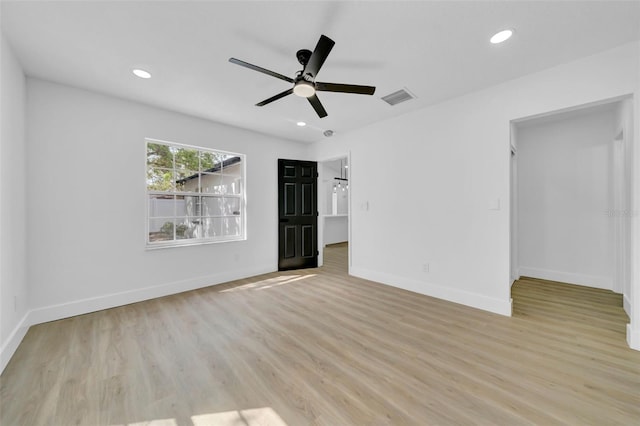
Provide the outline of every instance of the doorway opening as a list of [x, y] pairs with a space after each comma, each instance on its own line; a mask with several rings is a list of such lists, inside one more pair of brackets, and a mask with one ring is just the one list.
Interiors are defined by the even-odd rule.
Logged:
[[633, 118], [631, 97], [624, 97], [513, 121], [511, 131], [511, 284], [523, 276], [552, 284], [558, 282], [593, 288], [617, 293], [627, 315], [631, 318], [631, 226], [632, 128]]
[[319, 266], [324, 264], [324, 247], [338, 245], [347, 247], [347, 250], [340, 251], [349, 257], [348, 263], [350, 267], [351, 249], [349, 244], [350, 234], [350, 194], [351, 190], [350, 173], [350, 157], [348, 153], [319, 162], [319, 168], [318, 208], [320, 212], [319, 229]]

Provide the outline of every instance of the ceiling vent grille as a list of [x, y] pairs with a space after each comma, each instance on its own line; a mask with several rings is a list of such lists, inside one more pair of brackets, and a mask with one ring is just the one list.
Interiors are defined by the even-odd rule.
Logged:
[[398, 104], [415, 98], [415, 96], [410, 93], [405, 89], [402, 89], [397, 91], [383, 97], [381, 99], [389, 104], [393, 106]]

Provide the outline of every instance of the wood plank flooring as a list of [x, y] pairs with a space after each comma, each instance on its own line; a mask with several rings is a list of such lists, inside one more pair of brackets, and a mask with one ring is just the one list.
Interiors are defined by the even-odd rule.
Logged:
[[523, 279], [513, 285], [514, 316], [509, 318], [346, 276], [347, 248], [344, 244], [327, 248], [323, 268], [271, 274], [31, 327], [0, 379], [0, 424], [5, 425], [309, 425], [518, 425], [523, 424], [640, 425], [640, 353], [627, 348], [625, 340], [625, 318], [619, 294], [539, 280]]

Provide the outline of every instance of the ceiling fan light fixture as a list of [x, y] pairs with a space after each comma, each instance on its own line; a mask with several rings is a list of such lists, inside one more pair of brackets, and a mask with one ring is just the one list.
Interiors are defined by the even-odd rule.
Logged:
[[308, 98], [315, 94], [315, 88], [312, 84], [308, 82], [303, 80], [296, 83], [293, 89], [293, 93], [298, 96]]
[[514, 31], [514, 30], [510, 29], [507, 29], [500, 31], [492, 36], [490, 40], [491, 44], [498, 44], [503, 42], [507, 40], [513, 35]]

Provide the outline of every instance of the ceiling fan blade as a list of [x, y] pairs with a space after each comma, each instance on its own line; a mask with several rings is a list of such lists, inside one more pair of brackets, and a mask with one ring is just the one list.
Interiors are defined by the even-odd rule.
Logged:
[[324, 118], [328, 115], [317, 96], [315, 94], [307, 98], [309, 102], [317, 113], [320, 118]]
[[329, 38], [322, 34], [307, 64], [304, 69], [303, 74], [311, 74], [312, 77], [315, 78], [330, 52], [335, 44], [335, 42]]
[[258, 106], [263, 106], [280, 99], [284, 97], [293, 93], [293, 88], [291, 88], [274, 96], [263, 101], [255, 105]]
[[356, 94], [371, 95], [375, 94], [375, 87], [371, 86], [367, 86], [346, 84], [327, 83], [321, 82], [316, 82], [315, 84], [317, 92], [318, 91], [339, 92]]
[[260, 72], [277, 78], [288, 82], [293, 84], [294, 80], [293, 79], [283, 75], [255, 65], [246, 62], [235, 58], [229, 58], [229, 62], [251, 69]]

